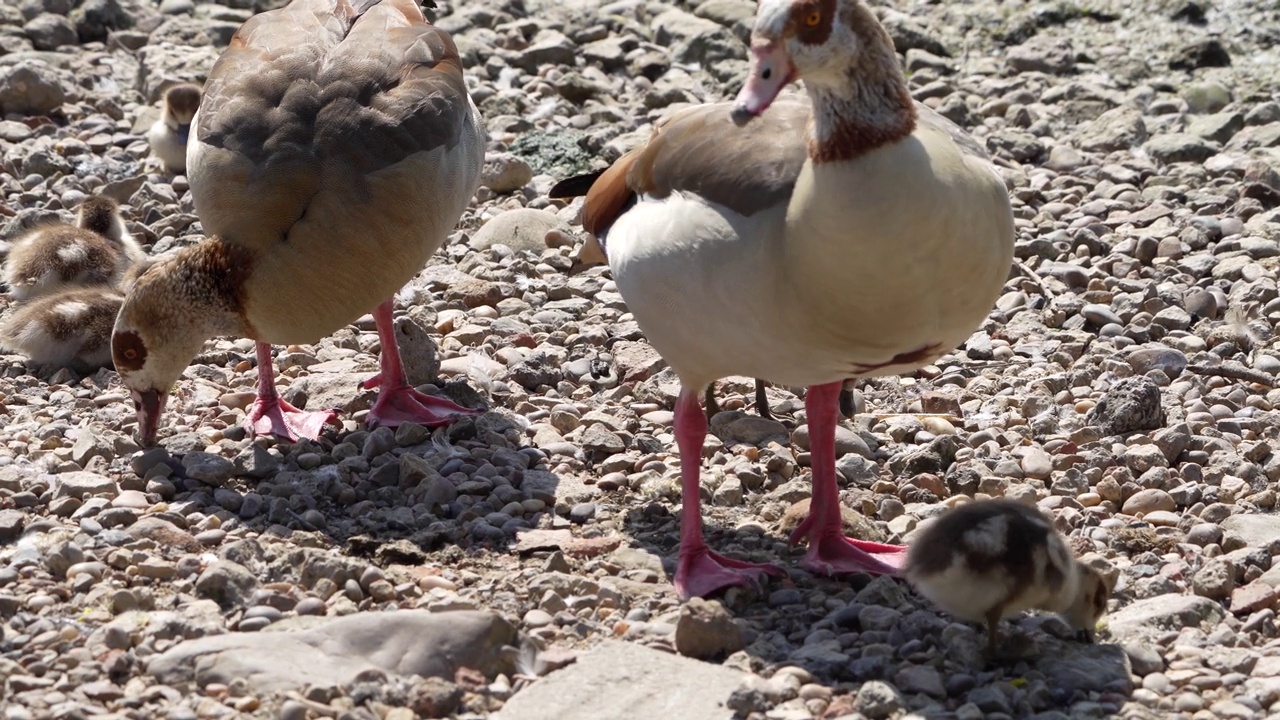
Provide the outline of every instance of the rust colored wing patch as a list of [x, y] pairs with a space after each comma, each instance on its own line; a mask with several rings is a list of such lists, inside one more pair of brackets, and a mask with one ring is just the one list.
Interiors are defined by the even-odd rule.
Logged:
[[678, 111], [657, 124], [648, 142], [626, 154], [603, 171], [566, 179], [552, 189], [551, 197], [586, 196], [583, 212], [583, 228], [599, 238], [627, 210], [636, 194], [664, 198], [675, 192], [692, 193], [748, 216], [788, 200], [806, 156], [805, 130], [812, 113], [807, 98], [787, 96], [746, 127], [738, 128], [729, 118], [730, 103], [703, 105]]
[[644, 148], [630, 152], [621, 158], [602, 173], [587, 192], [583, 212], [583, 228], [597, 237], [604, 233], [621, 214], [635, 192], [629, 185], [628, 178], [629, 172]]

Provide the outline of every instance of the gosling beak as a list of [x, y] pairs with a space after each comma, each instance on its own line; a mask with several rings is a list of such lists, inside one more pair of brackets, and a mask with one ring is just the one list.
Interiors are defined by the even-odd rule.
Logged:
[[143, 447], [151, 447], [157, 444], [158, 423], [168, 394], [153, 390], [148, 390], [134, 393], [137, 421], [135, 440]]
[[189, 122], [184, 124], [179, 124], [176, 130], [179, 138], [184, 145], [188, 142], [191, 124]]
[[754, 44], [751, 50], [751, 59], [750, 70], [745, 84], [737, 96], [731, 112], [731, 119], [737, 126], [743, 126], [751, 119], [763, 113], [772, 103], [783, 88], [794, 79], [794, 67], [782, 44], [778, 42]]

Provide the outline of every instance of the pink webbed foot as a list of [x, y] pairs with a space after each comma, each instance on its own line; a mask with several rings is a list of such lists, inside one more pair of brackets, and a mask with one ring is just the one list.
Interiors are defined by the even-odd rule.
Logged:
[[817, 574], [831, 576], [861, 572], [882, 575], [899, 576], [907, 555], [907, 547], [903, 546], [851, 539], [845, 536], [838, 525], [834, 528], [817, 526], [816, 519], [812, 512], [791, 534], [789, 539], [792, 545], [807, 537], [809, 548], [801, 564], [806, 569]]
[[309, 412], [298, 409], [278, 397], [266, 399], [259, 397], [249, 409], [244, 424], [249, 431], [255, 435], [273, 434], [291, 441], [297, 441], [304, 438], [316, 440], [328, 424], [338, 424], [338, 416], [335, 410]]
[[680, 557], [674, 583], [680, 598], [707, 597], [728, 587], [749, 585], [759, 587], [767, 575], [780, 576], [784, 574], [781, 569], [773, 565], [740, 561], [717, 554], [705, 547]]
[[[424, 394], [407, 385], [390, 387], [382, 385], [374, 405], [367, 417], [366, 424], [371, 429], [380, 426], [395, 428], [404, 423], [411, 422], [427, 427], [437, 427], [446, 425], [462, 417], [475, 416], [480, 414], [479, 410], [464, 407], [446, 399]], [[365, 389], [381, 386], [380, 374], [362, 384]]]

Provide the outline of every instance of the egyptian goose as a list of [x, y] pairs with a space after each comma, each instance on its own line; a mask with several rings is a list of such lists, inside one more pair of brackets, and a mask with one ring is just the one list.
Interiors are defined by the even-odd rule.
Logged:
[[124, 297], [116, 288], [101, 286], [67, 290], [39, 297], [14, 309], [0, 326], [0, 345], [26, 356], [32, 364], [52, 368], [64, 367], [83, 373], [111, 366], [110, 339], [114, 322]]
[[[617, 287], [647, 338], [682, 380], [674, 418], [685, 502], [675, 584], [682, 596], [704, 595], [782, 572], [776, 567], [730, 559], [711, 552], [703, 538], [699, 496], [699, 466], [707, 425], [698, 400], [709, 383], [737, 374], [807, 389], [805, 400], [811, 441], [813, 496], [809, 515], [790, 536], [793, 541], [808, 537], [804, 567], [826, 575], [854, 571], [899, 574], [906, 548], [848, 539], [842, 534], [834, 452], [839, 393], [844, 379], [905, 373], [932, 362], [964, 341], [986, 317], [1009, 274], [1014, 240], [1013, 219], [1005, 184], [978, 143], [935, 113], [913, 102], [891, 40], [870, 10], [859, 0], [760, 0], [752, 32], [750, 74], [735, 102], [696, 106], [678, 111], [656, 126], [648, 142], [619, 159], [592, 183], [583, 208], [583, 226], [605, 250]], [[808, 98], [779, 96], [783, 87], [802, 78]]]
[[999, 638], [998, 625], [1001, 619], [1025, 610], [1040, 609], [1063, 614], [1083, 642], [1092, 642], [1096, 623], [1105, 614], [1110, 590], [1099, 572], [1076, 559], [1060, 534], [1037, 508], [1016, 501], [999, 499], [963, 503], [925, 523], [911, 543], [903, 573], [910, 583], [935, 605], [959, 619], [988, 625], [987, 654], [996, 655]]
[[482, 121], [467, 92], [457, 49], [447, 33], [429, 24], [415, 0], [295, 0], [283, 8], [256, 15], [244, 23], [209, 73], [188, 149], [188, 175], [196, 211], [209, 238], [159, 261], [133, 286], [117, 320], [111, 346], [115, 364], [137, 407], [139, 441], [153, 445], [167, 392], [208, 338], [219, 335], [245, 336], [257, 341], [258, 395], [245, 420], [254, 432], [315, 438], [337, 416], [333, 411], [302, 412], [280, 399], [275, 388], [270, 343], [311, 343], [372, 311], [381, 341], [381, 372], [363, 385], [382, 388], [367, 423], [394, 427], [408, 420], [433, 427], [476, 412], [409, 387], [393, 330], [392, 295], [421, 269], [456, 225], [477, 188], [486, 145]]
[[4, 278], [14, 299], [22, 301], [58, 292], [69, 288], [99, 285], [116, 285], [130, 266], [142, 260], [147, 254], [127, 231], [115, 200], [105, 196], [91, 196], [82, 202], [77, 209], [77, 222], [73, 225], [61, 222], [42, 223], [30, 229], [14, 240], [5, 263]]
[[201, 97], [201, 86], [191, 83], [179, 83], [168, 88], [163, 94], [161, 116], [149, 129], [147, 138], [152, 154], [160, 160], [168, 171], [175, 173], [185, 173], [187, 145], [191, 123], [199, 106]]

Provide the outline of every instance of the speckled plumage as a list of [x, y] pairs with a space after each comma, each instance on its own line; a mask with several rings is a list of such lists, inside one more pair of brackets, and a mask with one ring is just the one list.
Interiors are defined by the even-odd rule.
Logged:
[[126, 229], [115, 201], [105, 196], [92, 196], [79, 205], [76, 225], [59, 222], [43, 223], [32, 228], [14, 240], [4, 266], [4, 278], [14, 299], [24, 301], [78, 287], [118, 285], [130, 267], [144, 258], [146, 254]]
[[997, 499], [963, 503], [930, 520], [910, 543], [904, 573], [910, 584], [939, 608], [963, 620], [988, 624], [989, 649], [998, 641], [998, 620], [1026, 610], [1039, 609], [1062, 613], [1075, 629], [1088, 636], [1105, 611], [1109, 591], [1097, 572], [1076, 560], [1060, 533], [1036, 507], [1012, 500]]
[[115, 319], [124, 298], [121, 293], [109, 286], [69, 290], [40, 297], [13, 310], [0, 325], [0, 345], [26, 356], [31, 365], [53, 368], [65, 367], [81, 373], [112, 366], [110, 340]]

